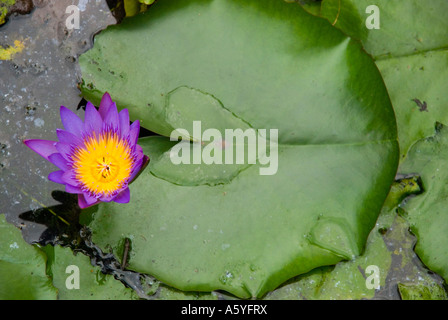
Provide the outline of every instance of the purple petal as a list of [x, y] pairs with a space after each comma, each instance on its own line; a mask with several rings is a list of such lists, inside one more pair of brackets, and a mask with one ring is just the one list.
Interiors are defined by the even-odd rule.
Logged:
[[89, 102], [88, 102], [86, 107], [84, 128], [87, 133], [94, 131], [98, 134], [102, 131], [103, 121], [99, 113], [95, 107]]
[[79, 194], [78, 197], [78, 204], [81, 209], [85, 209], [86, 208], [94, 205], [100, 202], [98, 199], [96, 202], [92, 203], [89, 204], [86, 200], [84, 196], [86, 195], [84, 194]]
[[84, 193], [84, 198], [87, 204], [90, 205], [94, 204], [94, 203], [98, 202], [98, 199], [95, 197], [94, 197], [87, 193]]
[[56, 142], [54, 141], [45, 140], [37, 139], [28, 139], [30, 140], [25, 140], [23, 141], [25, 145], [26, 145], [31, 149], [43, 157], [47, 160], [49, 160], [48, 158], [51, 154], [56, 153], [58, 152], [55, 146]]
[[130, 200], [130, 192], [129, 188], [126, 188], [117, 195], [113, 200], [114, 202], [121, 203], [128, 203]]
[[69, 184], [66, 184], [66, 186], [65, 190], [67, 193], [76, 194], [81, 194], [79, 195], [83, 194], [83, 193], [82, 189], [76, 186], [73, 186]]
[[108, 111], [103, 118], [103, 128], [111, 128], [118, 129], [120, 122], [117, 107], [115, 103], [111, 104]]
[[110, 195], [104, 195], [100, 197], [99, 200], [105, 202], [109, 202], [113, 200], [114, 196]]
[[98, 110], [103, 120], [106, 116], [109, 111], [110, 106], [115, 103], [112, 100], [110, 95], [106, 92], [103, 96]]
[[140, 124], [139, 120], [137, 120], [131, 124], [129, 133], [131, 146], [132, 145], [135, 145], [137, 142], [139, 135], [140, 128]]
[[74, 170], [68, 170], [66, 171], [65, 171], [62, 177], [62, 179], [64, 182], [64, 184], [68, 184], [74, 186], [80, 185], [79, 184], [78, 180], [76, 180], [75, 175], [76, 174], [72, 171]]
[[67, 171], [69, 168], [67, 164], [67, 161], [63, 158], [61, 154], [57, 153], [54, 153], [48, 157], [49, 161], [60, 169], [64, 171]]
[[120, 111], [119, 116], [119, 120], [121, 136], [124, 138], [129, 134], [130, 126], [129, 113], [127, 109], [124, 109]]
[[84, 144], [83, 140], [79, 137], [67, 131], [61, 130], [62, 129], [58, 129], [56, 130], [59, 141], [67, 144], [72, 145], [78, 146], [80, 147], [84, 145]]
[[60, 170], [61, 171], [56, 171], [52, 172], [48, 175], [48, 179], [53, 182], [61, 184], [65, 184], [63, 180], [62, 181], [62, 176], [64, 173], [64, 171]]
[[135, 146], [135, 152], [137, 155], [138, 159], [142, 158], [143, 156], [143, 150], [141, 146], [137, 144]]
[[79, 194], [78, 197], [78, 204], [81, 209], [83, 209], [89, 207], [89, 206], [86, 202], [84, 198], [84, 195], [83, 194]]
[[65, 160], [70, 161], [70, 160], [69, 156], [72, 154], [71, 147], [69, 144], [61, 142], [57, 142], [56, 144], [56, 148], [59, 153], [63, 156]]
[[60, 111], [61, 120], [63, 125], [66, 130], [67, 131], [73, 133], [74, 135], [81, 136], [84, 128], [84, 125], [81, 119], [73, 112], [69, 109], [63, 106], [61, 106]]
[[149, 157], [145, 155], [144, 154], [143, 158], [137, 161], [135, 168], [129, 179], [129, 184], [134, 180], [135, 180], [138, 175], [145, 169], [149, 162]]
[[130, 177], [129, 178], [129, 183], [133, 181], [137, 175], [141, 170], [143, 163], [143, 158], [139, 159], [138, 159], [134, 165], [132, 173]]

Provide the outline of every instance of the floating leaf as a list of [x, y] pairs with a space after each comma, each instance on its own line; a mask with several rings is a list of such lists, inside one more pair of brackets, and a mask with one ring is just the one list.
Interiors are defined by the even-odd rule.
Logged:
[[[448, 53], [448, 22], [445, 18], [445, 13], [448, 9], [448, 2], [444, 0], [428, 0], [423, 3], [417, 0], [401, 1], [378, 0], [373, 3], [368, 0], [324, 0], [319, 11], [305, 3], [304, 8], [327, 19], [338, 28], [353, 38], [361, 41], [365, 50], [373, 56], [382, 75], [389, 93], [396, 114], [401, 155], [400, 159], [403, 160], [412, 144], [421, 139], [432, 135], [434, 122], [448, 123], [448, 115], [446, 106], [448, 102], [446, 78], [448, 77], [447, 69]], [[368, 29], [365, 22], [370, 22], [371, 17], [377, 20], [378, 28]], [[421, 110], [415, 100], [420, 101], [427, 104], [426, 110]], [[371, 5], [375, 5], [376, 9], [372, 9]]]
[[401, 159], [403, 159], [412, 144], [419, 140], [432, 135], [435, 121], [442, 122], [448, 124], [448, 96], [446, 93], [448, 88], [446, 79], [448, 78], [448, 50], [437, 50], [429, 52], [411, 55], [406, 57], [392, 58], [377, 61], [377, 64], [382, 74], [387, 87], [396, 113], [399, 136], [400, 146], [402, 153]]
[[[235, 165], [200, 164], [195, 168], [200, 174], [193, 174], [193, 164], [180, 164], [175, 169], [168, 154], [176, 143], [164, 137], [144, 138], [139, 143], [151, 159], [150, 165], [131, 186], [133, 197], [128, 205], [102, 204], [92, 218], [93, 241], [100, 246], [109, 246], [117, 253], [124, 237], [133, 241], [128, 268], [153, 275], [166, 284], [185, 291], [208, 291], [223, 289], [239, 297], [262, 296], [288, 279], [320, 266], [334, 264], [342, 259], [350, 259], [362, 252], [367, 237], [374, 224], [395, 174], [398, 160], [395, 119], [386, 90], [376, 67], [357, 42], [352, 41], [324, 20], [307, 14], [300, 6], [279, 1], [159, 1], [143, 14], [126, 20], [120, 25], [108, 28], [96, 37], [94, 48], [79, 58], [83, 74], [82, 92], [90, 100], [96, 101], [107, 90], [121, 108], [129, 107], [132, 119], [140, 119], [146, 128], [168, 137], [176, 129], [190, 129], [194, 120], [201, 121], [205, 128], [214, 128], [225, 138], [225, 127], [245, 129], [252, 128], [269, 142], [274, 140], [271, 129], [278, 130], [278, 144], [271, 145], [249, 166], [234, 168], [231, 175], [223, 171]], [[278, 167], [273, 175], [260, 175], [260, 169], [267, 168], [259, 159], [278, 153]]]
[[[446, 31], [448, 27], [448, 21], [444, 18], [444, 11], [448, 5], [445, 0], [427, 0], [424, 4], [419, 0], [397, 1], [379, 0], [374, 2], [367, 0], [330, 0], [322, 2], [320, 14], [346, 33], [352, 37], [361, 41], [365, 50], [377, 59], [393, 56], [404, 56], [433, 50], [448, 46], [448, 35]], [[365, 26], [375, 22], [378, 29]]]
[[412, 232], [416, 235], [418, 239], [415, 250], [425, 265], [448, 281], [448, 236], [447, 232], [448, 224], [447, 200], [448, 190], [447, 184], [448, 178], [447, 162], [448, 150], [448, 128], [439, 124], [437, 128], [437, 133], [433, 136], [419, 141], [411, 149], [405, 162], [401, 165], [400, 172], [404, 174], [418, 173], [421, 178], [424, 191], [421, 195], [410, 199], [403, 207], [406, 212], [406, 218], [410, 223]]
[[401, 296], [403, 300], [447, 300], [448, 298], [447, 294], [441, 286], [437, 285], [427, 286], [423, 285], [419, 285], [409, 284], [411, 285], [403, 284], [399, 284], [398, 288]]
[[15, 227], [7, 222], [4, 215], [0, 215], [0, 300], [49, 300], [56, 299], [57, 291], [52, 285], [51, 280], [46, 273], [46, 255], [38, 247], [29, 244], [24, 241], [20, 231]]
[[402, 211], [399, 206], [403, 199], [412, 194], [417, 194], [421, 192], [418, 177], [411, 177], [402, 179], [394, 183], [375, 226], [371, 232], [367, 241], [366, 248], [362, 255], [350, 261], [339, 262], [335, 267], [325, 267], [319, 268], [288, 282], [278, 289], [268, 295], [265, 299], [275, 299], [290, 300], [305, 299], [309, 300], [336, 299], [342, 300], [353, 299], [399, 299], [397, 285], [402, 299], [447, 299], [447, 294], [443, 288], [441, 279], [431, 273], [420, 263], [413, 250], [416, 238], [409, 231], [409, 223], [397, 213]]
[[98, 266], [93, 266], [90, 261], [90, 258], [80, 253], [75, 255], [70, 248], [66, 248], [59, 246], [47, 246], [44, 250], [48, 253], [49, 259], [49, 271], [53, 280], [53, 284], [58, 290], [58, 300], [125, 300], [138, 298], [135, 292], [131, 289], [124, 286], [120, 281], [115, 279], [112, 275], [103, 274]]

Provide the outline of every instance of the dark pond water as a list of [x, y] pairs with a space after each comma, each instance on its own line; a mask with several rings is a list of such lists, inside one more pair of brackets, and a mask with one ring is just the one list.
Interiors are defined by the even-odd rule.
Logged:
[[[105, 1], [59, 1], [35, 1], [35, 9], [28, 15], [11, 16], [8, 22], [0, 28], [0, 43], [3, 47], [12, 46], [17, 40], [23, 43], [25, 50], [13, 56], [11, 60], [0, 60], [0, 103], [1, 107], [0, 126], [0, 141], [1, 145], [0, 162], [1, 171], [0, 182], [0, 213], [5, 213], [8, 221], [22, 227], [23, 235], [27, 241], [35, 241], [46, 228], [45, 224], [29, 223], [31, 215], [21, 215], [22, 213], [35, 211], [44, 206], [60, 206], [61, 195], [54, 191], [62, 191], [64, 186], [49, 182], [47, 177], [50, 172], [54, 171], [54, 167], [44, 159], [35, 155], [22, 144], [23, 139], [38, 138], [56, 140], [55, 129], [61, 126], [59, 115], [59, 106], [64, 105], [82, 117], [83, 109], [78, 109], [81, 99], [77, 84], [80, 79], [80, 71], [77, 62], [78, 56], [92, 46], [93, 35], [108, 25], [117, 23]], [[66, 8], [75, 2], [80, 8], [80, 29], [66, 29], [66, 19], [70, 16], [66, 12]]]
[[[121, 270], [121, 265], [114, 256], [102, 252], [89, 241], [89, 232], [78, 224], [79, 212], [76, 198], [64, 192], [63, 186], [51, 182], [46, 178], [50, 172], [55, 171], [53, 165], [35, 154], [22, 144], [23, 139], [41, 139], [56, 140], [55, 130], [60, 127], [59, 107], [63, 105], [74, 111], [82, 118], [84, 110], [80, 107], [83, 103], [77, 85], [80, 80], [80, 71], [77, 62], [78, 56], [93, 46], [93, 35], [111, 24], [117, 23], [117, 19], [113, 16], [107, 2], [102, 0], [55, 0], [51, 1], [33, 1], [34, 8], [29, 15], [11, 15], [8, 22], [0, 28], [0, 45], [4, 48], [15, 45], [17, 40], [24, 44], [24, 50], [16, 54], [9, 60], [0, 60], [0, 214], [5, 214], [7, 221], [21, 228], [25, 240], [30, 243], [69, 245], [89, 255], [94, 263], [102, 267], [103, 271], [113, 274], [135, 289], [142, 297], [146, 297], [140, 279], [147, 280], [147, 286], [151, 285], [152, 279], [136, 273]], [[68, 29], [65, 22], [72, 12], [66, 13], [66, 7], [75, 4], [80, 10], [79, 29]]]

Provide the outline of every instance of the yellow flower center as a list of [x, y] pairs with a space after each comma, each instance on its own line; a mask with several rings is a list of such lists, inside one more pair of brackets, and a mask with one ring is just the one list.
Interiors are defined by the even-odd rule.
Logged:
[[84, 142], [84, 148], [78, 148], [72, 156], [74, 172], [76, 178], [81, 184], [84, 190], [97, 195], [109, 195], [121, 189], [130, 176], [133, 162], [132, 155], [132, 151], [126, 140], [122, 140], [116, 133], [110, 132], [100, 134], [97, 138], [94, 132], [92, 136], [87, 137]]

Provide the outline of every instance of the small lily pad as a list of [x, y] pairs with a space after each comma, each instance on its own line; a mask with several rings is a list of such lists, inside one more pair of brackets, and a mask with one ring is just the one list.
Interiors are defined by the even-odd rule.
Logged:
[[52, 284], [51, 278], [46, 273], [46, 256], [43, 251], [34, 245], [30, 245], [23, 240], [20, 230], [11, 224], [7, 222], [4, 215], [0, 215], [0, 300], [52, 300], [57, 298], [57, 290]]
[[418, 240], [415, 250], [425, 265], [448, 281], [448, 235], [446, 231], [448, 227], [448, 211], [446, 210], [448, 190], [447, 184], [448, 176], [447, 164], [448, 148], [448, 127], [439, 124], [435, 135], [431, 137], [421, 140], [414, 145], [410, 151], [407, 158], [400, 167], [401, 174], [413, 174], [418, 173], [421, 178], [424, 191], [422, 194], [410, 199], [402, 206], [406, 213], [406, 218], [410, 223], [412, 232], [417, 236]]
[[58, 290], [58, 300], [121, 300], [138, 299], [137, 295], [131, 288], [127, 288], [118, 280], [111, 275], [103, 274], [98, 266], [93, 266], [89, 257], [81, 253], [74, 254], [70, 248], [58, 246], [47, 246], [44, 250], [48, 253], [49, 259], [49, 267], [48, 271], [51, 275], [53, 280], [53, 284]]

